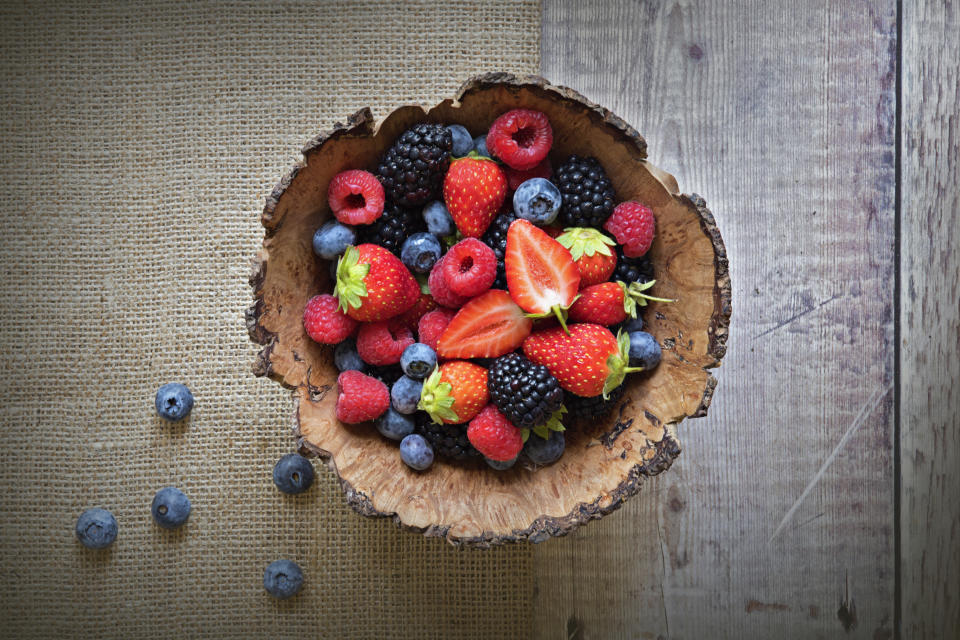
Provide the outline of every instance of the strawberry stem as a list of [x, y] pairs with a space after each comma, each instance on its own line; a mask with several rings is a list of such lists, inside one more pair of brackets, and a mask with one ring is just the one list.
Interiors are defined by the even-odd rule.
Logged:
[[557, 318], [561, 326], [566, 334], [570, 336], [570, 332], [566, 324], [566, 310], [562, 306], [558, 305], [554, 305], [551, 309], [554, 314]]

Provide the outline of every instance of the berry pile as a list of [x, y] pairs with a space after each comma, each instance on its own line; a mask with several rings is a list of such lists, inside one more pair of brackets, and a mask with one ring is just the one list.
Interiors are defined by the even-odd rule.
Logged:
[[476, 137], [462, 125], [419, 124], [402, 133], [374, 167], [346, 169], [332, 178], [326, 193], [333, 218], [315, 232], [312, 245], [318, 257], [332, 262], [333, 288], [308, 300], [303, 315], [305, 333], [315, 342], [334, 346], [334, 361], [339, 371], [336, 416], [344, 423], [373, 422], [382, 437], [399, 442], [399, 458], [412, 470], [426, 471], [437, 458], [459, 462], [482, 458], [495, 470], [509, 469], [520, 458], [533, 466], [551, 464], [564, 454], [564, 420], [590, 418], [610, 412], [623, 396], [625, 375], [658, 366], [662, 350], [638, 315], [650, 300], [670, 302], [650, 295], [654, 270], [647, 255], [655, 235], [655, 211], [636, 201], [618, 202], [610, 179], [595, 157], [556, 156], [552, 126], [544, 112], [515, 108], [497, 117], [487, 132]]

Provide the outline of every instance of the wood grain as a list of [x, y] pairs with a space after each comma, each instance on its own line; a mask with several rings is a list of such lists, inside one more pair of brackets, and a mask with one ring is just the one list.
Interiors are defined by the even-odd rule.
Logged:
[[894, 0], [877, 0], [852, 6], [827, 2], [589, 2], [544, 0], [543, 75], [610, 107], [645, 135], [651, 160], [676, 176], [682, 190], [704, 194], [727, 239], [736, 313], [710, 417], [677, 426], [684, 452], [669, 473], [659, 477], [619, 513], [535, 550], [536, 593], [533, 609], [538, 638], [658, 638], [827, 637], [892, 638], [894, 626], [893, 378], [896, 8]]
[[960, 31], [960, 6], [938, 0], [903, 3], [902, 157], [901, 302], [901, 518], [902, 638], [956, 638], [960, 632], [960, 410], [960, 268], [956, 242], [960, 234]]

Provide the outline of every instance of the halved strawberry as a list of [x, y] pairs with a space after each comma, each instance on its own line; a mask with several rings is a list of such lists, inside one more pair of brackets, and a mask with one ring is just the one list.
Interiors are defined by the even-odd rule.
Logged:
[[457, 313], [440, 338], [437, 351], [440, 358], [488, 358], [501, 356], [519, 347], [532, 330], [532, 321], [511, 298], [510, 294], [502, 290], [492, 289], [470, 301]]
[[518, 219], [511, 224], [508, 230], [505, 257], [505, 271], [510, 295], [519, 306], [534, 317], [543, 317], [554, 314], [566, 331], [565, 312], [576, 298], [580, 280], [580, 273], [569, 251], [543, 231], [526, 220]]

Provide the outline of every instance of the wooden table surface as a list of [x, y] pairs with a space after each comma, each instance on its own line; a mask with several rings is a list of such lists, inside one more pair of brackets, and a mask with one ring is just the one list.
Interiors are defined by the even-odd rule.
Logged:
[[569, 544], [544, 544], [536, 549], [535, 631], [541, 638], [960, 638], [960, 392], [960, 263], [951, 245], [960, 244], [960, 76], [960, 4], [943, 0], [838, 2], [826, 0], [607, 2], [543, 0], [542, 68], [547, 79], [579, 90], [632, 123], [648, 139], [651, 161], [676, 175], [683, 191], [704, 195], [726, 240], [734, 291], [733, 326], [709, 417], [679, 425], [683, 453], [671, 470], [650, 482], [622, 511], [578, 531]]

